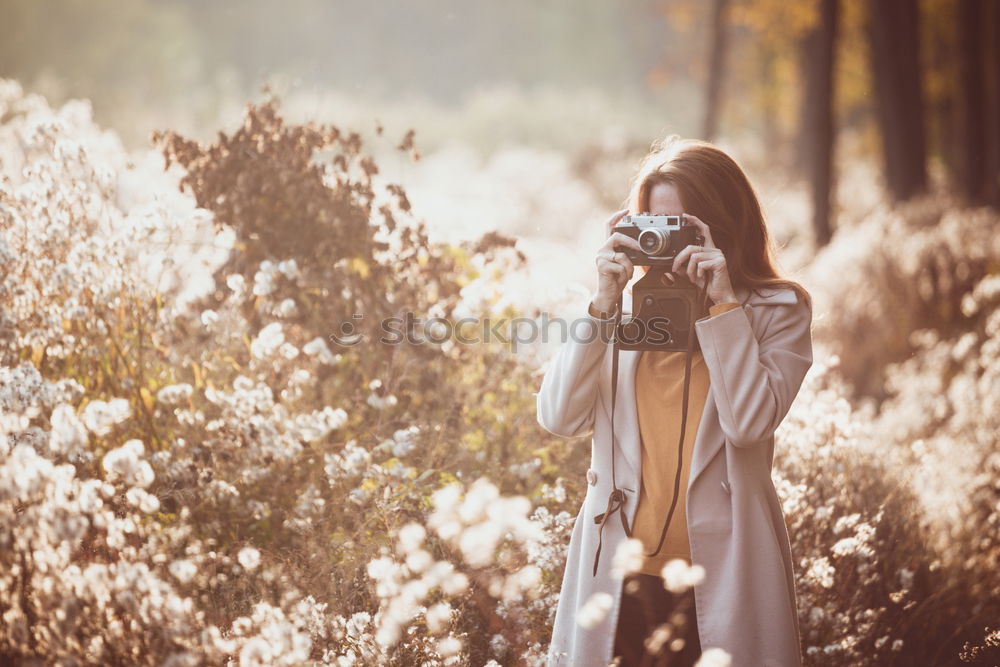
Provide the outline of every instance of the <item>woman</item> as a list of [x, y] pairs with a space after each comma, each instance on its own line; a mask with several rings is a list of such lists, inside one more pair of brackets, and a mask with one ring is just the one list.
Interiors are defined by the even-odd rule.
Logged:
[[[666, 620], [675, 621], [667, 648], [681, 651], [642, 664], [690, 664], [701, 650], [717, 647], [730, 653], [733, 667], [789, 667], [801, 665], [792, 555], [781, 508], [770, 476], [775, 435], [812, 363], [811, 298], [799, 284], [779, 277], [760, 205], [743, 171], [728, 155], [709, 143], [670, 137], [651, 151], [633, 180], [628, 207], [608, 220], [609, 238], [597, 252], [598, 287], [582, 315], [571, 339], [563, 344], [546, 373], [537, 396], [538, 423], [554, 435], [574, 437], [593, 433], [587, 492], [572, 533], [549, 654], [549, 665], [608, 665], [616, 655], [624, 665], [643, 653], [643, 637]], [[630, 293], [622, 293], [635, 271], [623, 250], [638, 247], [633, 239], [610, 230], [627, 211], [686, 216], [700, 228], [705, 242], [681, 250], [665, 280], [688, 280], [703, 289], [711, 305], [694, 323], [699, 349], [692, 357], [687, 418], [682, 441], [679, 392], [684, 376], [683, 352], [620, 351], [614, 422], [616, 459], [612, 478], [611, 398], [612, 337], [619, 295], [625, 312], [630, 312]], [[659, 568], [672, 557], [704, 567], [704, 579], [685, 594], [665, 592]], [[644, 546], [641, 566], [625, 578], [612, 568], [616, 551], [630, 536]], [[680, 441], [683, 486], [670, 528], [661, 541], [661, 527], [671, 502]], [[672, 607], [687, 608], [686, 620], [671, 616]], [[595, 559], [599, 544], [604, 555]]]

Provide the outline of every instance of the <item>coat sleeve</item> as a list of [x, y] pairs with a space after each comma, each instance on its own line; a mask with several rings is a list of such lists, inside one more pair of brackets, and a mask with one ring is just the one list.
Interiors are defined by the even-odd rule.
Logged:
[[738, 308], [696, 321], [696, 331], [702, 348], [719, 414], [720, 425], [727, 438], [734, 446], [748, 447], [769, 439], [786, 415], [813, 360], [811, 333], [812, 312], [810, 306], [798, 298], [795, 304], [775, 304], [768, 306], [774, 314], [758, 342], [745, 309]]
[[537, 419], [540, 425], [552, 434], [564, 437], [574, 437], [588, 434], [593, 431], [600, 373], [606, 353], [610, 347], [614, 326], [614, 318], [600, 319], [588, 313], [572, 321], [567, 328], [567, 336], [547, 369], [536, 397]]

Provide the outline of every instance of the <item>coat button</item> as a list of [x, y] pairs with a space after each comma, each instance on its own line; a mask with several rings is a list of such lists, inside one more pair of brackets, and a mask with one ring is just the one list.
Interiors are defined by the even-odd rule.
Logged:
[[721, 483], [722, 488], [723, 488], [726, 493], [731, 495], [731, 489], [730, 485], [727, 480], [726, 482], [724, 479]]
[[592, 469], [588, 469], [586, 475], [587, 482], [591, 485], [596, 485], [597, 481], [597, 476], [596, 472]]

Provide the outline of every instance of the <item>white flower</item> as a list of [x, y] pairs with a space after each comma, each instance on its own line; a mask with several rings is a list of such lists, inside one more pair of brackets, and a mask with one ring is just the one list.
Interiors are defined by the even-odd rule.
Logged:
[[840, 534], [856, 526], [860, 518], [860, 513], [853, 513], [853, 514], [842, 516], [838, 518], [834, 526], [833, 531], [836, 534]]
[[316, 357], [321, 363], [329, 365], [335, 365], [341, 361], [342, 357], [339, 353], [335, 355], [330, 351], [323, 338], [317, 337], [303, 346], [302, 351], [307, 355], [311, 357]]
[[230, 274], [226, 280], [227, 285], [234, 293], [240, 294], [245, 290], [246, 286], [245, 278], [240, 274]]
[[418, 573], [425, 571], [433, 562], [433, 557], [425, 549], [419, 548], [411, 552], [406, 557], [406, 565], [411, 572]]
[[252, 667], [273, 664], [273, 660], [276, 656], [273, 651], [270, 643], [264, 637], [256, 636], [249, 639], [243, 646], [240, 652], [239, 663], [241, 667]]
[[127, 501], [132, 505], [139, 508], [143, 512], [148, 514], [157, 511], [160, 506], [158, 498], [139, 487], [133, 487], [127, 491], [126, 496]]
[[438, 641], [436, 648], [441, 657], [446, 658], [458, 654], [462, 648], [462, 642], [457, 638], [453, 636], [449, 636]]
[[419, 427], [412, 425], [406, 429], [399, 429], [394, 432], [392, 440], [392, 449], [394, 457], [402, 457], [407, 455], [417, 446], [416, 437], [419, 433]]
[[400, 554], [407, 554], [422, 546], [424, 540], [426, 536], [426, 530], [424, 526], [415, 522], [411, 522], [402, 527], [398, 533], [398, 550]]
[[371, 615], [367, 612], [356, 612], [346, 621], [346, 630], [349, 637], [358, 638], [367, 630], [372, 620]]
[[493, 560], [496, 546], [503, 534], [503, 525], [493, 521], [485, 521], [465, 529], [459, 541], [465, 562], [475, 567], [487, 567]]
[[175, 405], [180, 403], [189, 399], [193, 393], [193, 388], [188, 382], [164, 386], [157, 393], [157, 401], [168, 405]]
[[432, 503], [438, 510], [451, 510], [458, 504], [462, 491], [461, 483], [453, 482], [438, 489], [431, 494]]
[[83, 425], [78, 418], [72, 406], [64, 403], [57, 406], [53, 411], [50, 420], [52, 427], [49, 444], [50, 451], [54, 453], [68, 453], [76, 450], [87, 443], [87, 432]]
[[500, 494], [499, 490], [494, 484], [483, 478], [476, 480], [468, 491], [463, 502], [458, 511], [461, 518], [467, 525], [487, 518], [486, 509], [489, 503], [499, 498]]
[[262, 328], [254, 340], [251, 345], [251, 351], [253, 355], [259, 359], [266, 359], [272, 356], [285, 341], [281, 322], [274, 322]]
[[269, 260], [265, 260], [260, 265], [259, 270], [255, 273], [254, 280], [253, 294], [257, 296], [265, 296], [274, 292], [277, 287], [275, 280], [274, 264]]
[[83, 412], [83, 421], [89, 431], [99, 436], [105, 435], [110, 431], [112, 426], [128, 419], [131, 414], [131, 408], [127, 400], [122, 398], [117, 398], [107, 402], [99, 400], [95, 400], [88, 403]]
[[284, 358], [290, 360], [295, 358], [298, 356], [299, 352], [298, 348], [287, 342], [283, 342], [279, 348], [279, 354]]
[[655, 628], [651, 634], [644, 640], [644, 645], [648, 654], [653, 655], [659, 654], [666, 643], [671, 637], [673, 632], [672, 627], [668, 624], [661, 624]]
[[823, 588], [831, 588], [834, 583], [835, 568], [830, 563], [827, 557], [820, 557], [813, 560], [809, 568], [805, 574], [805, 578], [814, 581]]
[[592, 595], [579, 610], [576, 619], [577, 623], [585, 629], [592, 629], [604, 620], [611, 608], [613, 601], [612, 596], [605, 592], [597, 592]]
[[695, 667], [731, 667], [732, 659], [729, 653], [721, 648], [713, 647], [703, 651]]
[[665, 587], [673, 593], [681, 593], [703, 581], [705, 576], [704, 567], [698, 564], [689, 565], [684, 559], [672, 559], [665, 564], [661, 572]]
[[503, 584], [501, 592], [499, 597], [506, 601], [517, 601], [522, 599], [525, 592], [537, 591], [541, 580], [541, 570], [535, 565], [529, 564], [521, 568], [506, 578]]
[[[309, 442], [315, 442], [324, 437], [332, 431], [340, 428], [346, 423], [348, 415], [342, 408], [333, 408], [326, 405], [322, 411], [315, 411], [307, 415], [298, 415], [295, 419], [295, 425], [297, 429], [297, 436]], [[348, 454], [354, 454], [352, 449]], [[345, 447], [345, 452], [349, 448]]]
[[238, 560], [242, 567], [249, 571], [251, 571], [257, 568], [260, 562], [260, 554], [258, 550], [252, 547], [245, 547], [238, 553]]
[[446, 630], [451, 618], [452, 608], [447, 602], [439, 602], [428, 609], [425, 614], [428, 630], [433, 634], [438, 634]]
[[390, 407], [396, 405], [398, 401], [395, 395], [389, 395], [385, 397], [380, 397], [375, 394], [370, 394], [366, 401], [368, 405], [377, 409], [382, 409], [386, 407]]
[[169, 571], [176, 579], [182, 583], [187, 583], [192, 580], [197, 573], [197, 567], [191, 561], [184, 559], [172, 561], [169, 567]]
[[217, 312], [211, 309], [207, 309], [201, 313], [200, 319], [203, 326], [207, 329], [211, 330], [215, 324], [220, 320], [219, 316]]
[[285, 298], [275, 309], [275, 313], [278, 317], [287, 318], [297, 315], [298, 309], [296, 302], [291, 298]]
[[834, 555], [841, 556], [846, 556], [858, 552], [861, 546], [860, 542], [855, 536], [843, 538], [834, 544], [831, 550]]
[[102, 465], [107, 474], [108, 480], [113, 482], [121, 479], [127, 484], [142, 487], [150, 486], [154, 479], [154, 474], [150, 464], [141, 458], [144, 454], [144, 446], [141, 440], [133, 439], [128, 441], [123, 445], [106, 453], [102, 461]]
[[628, 573], [637, 571], [642, 566], [644, 549], [641, 540], [634, 538], [630, 538], [619, 543], [613, 558], [612, 565], [612, 576], [616, 578], [623, 578]]
[[453, 572], [443, 578], [440, 584], [441, 589], [446, 595], [455, 596], [462, 594], [467, 590], [469, 583], [468, 577], [464, 573], [458, 572]]
[[284, 274], [288, 279], [293, 280], [299, 275], [299, 269], [295, 259], [291, 259], [278, 262], [277, 270]]

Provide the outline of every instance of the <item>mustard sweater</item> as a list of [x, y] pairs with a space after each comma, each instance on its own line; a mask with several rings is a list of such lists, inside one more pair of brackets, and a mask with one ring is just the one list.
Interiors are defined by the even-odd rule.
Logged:
[[[635, 377], [635, 389], [641, 440], [641, 461], [642, 477], [638, 503], [632, 528], [633, 537], [641, 540], [644, 548], [643, 562], [639, 572], [658, 576], [667, 561], [677, 557], [691, 563], [686, 516], [686, 494], [695, 437], [709, 388], [709, 374], [701, 352], [697, 350], [692, 355], [687, 419], [684, 438], [681, 478], [678, 500], [660, 552], [653, 558], [644, 555], [655, 551], [672, 500], [677, 464], [677, 450], [680, 434], [685, 368], [685, 351], [641, 351]], [[714, 304], [708, 308], [710, 317], [741, 306], [738, 302]]]

